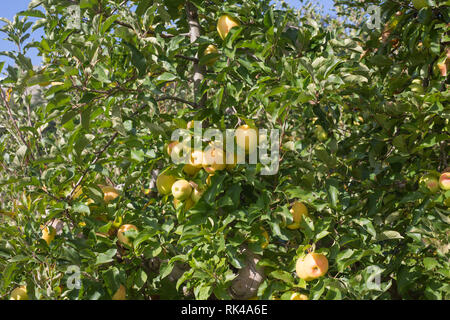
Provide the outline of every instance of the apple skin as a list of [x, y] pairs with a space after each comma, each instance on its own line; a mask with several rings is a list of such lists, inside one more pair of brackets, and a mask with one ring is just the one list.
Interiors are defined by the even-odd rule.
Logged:
[[426, 0], [412, 0], [413, 6], [418, 10], [422, 9], [423, 8], [428, 7], [428, 4]]
[[[205, 49], [204, 53], [204, 56], [211, 54], [215, 54], [219, 52], [218, 51], [217, 47], [211, 44]], [[218, 59], [217, 55], [216, 57], [212, 58], [213, 59], [208, 59], [208, 62], [205, 64], [208, 66], [212, 66]]]
[[258, 130], [247, 125], [242, 125], [236, 129], [236, 144], [248, 154], [248, 153], [252, 153], [257, 149], [258, 141]]
[[172, 186], [172, 194], [174, 198], [178, 200], [183, 201], [190, 197], [190, 196], [192, 192], [192, 187], [189, 182], [183, 179], [175, 182]]
[[126, 287], [121, 284], [119, 288], [116, 292], [112, 297], [112, 300], [126, 300]]
[[11, 300], [29, 300], [27, 292], [26, 286], [21, 286], [16, 288], [11, 292], [10, 299]]
[[329, 266], [327, 258], [322, 254], [311, 252], [306, 255], [303, 259], [299, 258], [296, 263], [296, 272], [298, 277], [306, 281], [310, 281], [318, 278], [326, 274]]
[[203, 168], [206, 172], [210, 174], [214, 174], [216, 171], [220, 171], [225, 169], [226, 168], [226, 164], [225, 155], [222, 149], [218, 148], [207, 148], [203, 153]]
[[308, 210], [306, 206], [303, 203], [296, 201], [292, 206], [290, 210], [291, 215], [292, 213], [293, 219], [293, 223], [287, 226], [289, 229], [294, 230], [300, 228], [300, 223], [302, 219], [303, 216], [308, 216]]
[[430, 192], [435, 193], [439, 191], [439, 182], [437, 178], [432, 174], [425, 174], [419, 181], [419, 183], [429, 189]]
[[48, 246], [54, 239], [56, 235], [56, 230], [53, 228], [51, 226], [49, 231], [49, 227], [47, 227], [41, 226], [42, 230], [42, 239], [43, 239], [47, 242]]
[[304, 294], [301, 294], [297, 292], [293, 292], [290, 298], [290, 300], [309, 300], [308, 296]]
[[177, 141], [172, 141], [167, 145], [166, 150], [166, 152], [169, 157], [171, 157], [171, 154], [175, 146], [179, 144], [179, 142]]
[[131, 240], [130, 242], [129, 238], [124, 235], [125, 232], [133, 229], [137, 231], [138, 231], [138, 229], [135, 225], [129, 224], [124, 224], [118, 229], [117, 234], [118, 240], [122, 243], [127, 245], [131, 247], [132, 245]]
[[200, 199], [202, 196], [204, 192], [203, 190], [199, 190], [198, 188], [194, 188], [191, 195], [191, 198], [194, 203], [197, 203]]
[[158, 176], [158, 177], [156, 181], [157, 189], [160, 194], [163, 195], [169, 194], [171, 191], [172, 187], [176, 180], [176, 178], [170, 175], [167, 175], [163, 173]]
[[228, 34], [231, 29], [240, 25], [238, 21], [230, 16], [230, 15], [225, 14], [220, 17], [217, 24], [217, 30], [219, 34], [220, 37], [224, 40]]
[[439, 185], [441, 189], [446, 190], [450, 190], [450, 172], [445, 172], [441, 174], [439, 180]]

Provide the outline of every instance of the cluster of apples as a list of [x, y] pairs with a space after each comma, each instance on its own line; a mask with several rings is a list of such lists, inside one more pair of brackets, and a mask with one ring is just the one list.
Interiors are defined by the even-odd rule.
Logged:
[[[450, 190], [450, 166], [444, 170], [444, 172], [440, 174], [436, 172], [428, 173], [421, 177], [419, 183], [429, 189], [430, 192], [435, 193], [441, 189], [445, 191]], [[445, 199], [444, 203], [450, 208], [450, 197]]]
[[[231, 171], [237, 166], [237, 156], [227, 158], [226, 154], [222, 148], [212, 143], [206, 150], [194, 150], [180, 142], [172, 141], [166, 146], [165, 150], [168, 156], [174, 158], [178, 158], [180, 153], [184, 152], [188, 154], [187, 161], [183, 167], [183, 172], [190, 177], [194, 177], [202, 169], [208, 173], [206, 184], [210, 186], [212, 177], [217, 172], [225, 170]], [[156, 183], [157, 189], [159, 194], [164, 195], [172, 194], [174, 198], [174, 206], [177, 207], [180, 202], [184, 202], [186, 212], [199, 201], [205, 190], [199, 188], [197, 184], [192, 181], [184, 179], [178, 179], [171, 175], [164, 172], [157, 177]], [[247, 154], [253, 152], [257, 147], [257, 141], [250, 138], [251, 134], [250, 131], [251, 127], [247, 125], [241, 125], [236, 132], [236, 144]], [[193, 127], [192, 120], [187, 125], [188, 129]]]

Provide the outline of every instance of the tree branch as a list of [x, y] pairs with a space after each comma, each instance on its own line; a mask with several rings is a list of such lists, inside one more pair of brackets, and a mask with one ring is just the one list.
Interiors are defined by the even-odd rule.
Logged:
[[[186, 12], [189, 26], [190, 42], [195, 43], [201, 34], [201, 28], [198, 19], [198, 14], [197, 9], [190, 1], [186, 1]], [[194, 94], [196, 98], [196, 103], [198, 97], [201, 85], [206, 71], [205, 66], [200, 65], [197, 60], [194, 64], [194, 74], [193, 78], [194, 82]], [[198, 107], [201, 108], [205, 106], [207, 97], [205, 93], [200, 99], [198, 103]], [[198, 59], [198, 52], [195, 57]]]

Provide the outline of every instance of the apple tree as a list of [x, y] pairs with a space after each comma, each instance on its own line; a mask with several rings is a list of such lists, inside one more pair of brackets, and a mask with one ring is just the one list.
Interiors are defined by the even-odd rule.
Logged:
[[[4, 67], [0, 95], [0, 297], [8, 299], [16, 287], [25, 286], [29, 299], [294, 299], [449, 299], [449, 191], [421, 182], [426, 174], [437, 181], [448, 168], [450, 117], [447, 69], [450, 65], [448, 30], [450, 20], [448, 1], [426, 0], [424, 6], [408, 1], [335, 1], [341, 18], [330, 17], [307, 5], [295, 10], [283, 2], [262, 1], [174, 0], [32, 0], [27, 10], [18, 13], [12, 21], [3, 18], [2, 32], [18, 49], [0, 53], [15, 61], [13, 66]], [[226, 130], [244, 126], [279, 131], [279, 168], [273, 175], [262, 174], [264, 165], [249, 163], [189, 171], [171, 160], [172, 133], [181, 128], [194, 135], [193, 121], [201, 122], [202, 129]], [[307, 252], [320, 254], [320, 277], [302, 277], [296, 261], [307, 261]], [[182, 187], [200, 191], [195, 202], [171, 192], [174, 180], [190, 181]], [[370, 3], [379, 9], [379, 27], [369, 28], [365, 9]], [[33, 66], [28, 54], [30, 49], [38, 50], [43, 65]], [[30, 41], [31, 30], [42, 29], [43, 39]], [[203, 147], [212, 144], [204, 138]], [[168, 176], [164, 183], [157, 177]]]

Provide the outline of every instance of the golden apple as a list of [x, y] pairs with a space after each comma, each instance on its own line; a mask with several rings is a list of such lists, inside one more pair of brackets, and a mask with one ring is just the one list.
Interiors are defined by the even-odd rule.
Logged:
[[322, 254], [312, 252], [307, 254], [304, 258], [299, 258], [296, 263], [296, 272], [298, 277], [306, 281], [310, 281], [325, 275], [328, 270], [328, 261], [326, 257]]
[[191, 184], [187, 181], [183, 179], [175, 182], [172, 186], [172, 194], [174, 198], [181, 201], [185, 200], [190, 197], [190, 196], [192, 192], [192, 188]]
[[292, 213], [293, 219], [293, 223], [287, 226], [288, 229], [294, 230], [300, 228], [300, 223], [302, 219], [303, 216], [308, 216], [308, 210], [306, 206], [302, 203], [298, 201], [294, 202], [290, 210], [291, 215]]
[[122, 243], [127, 245], [131, 247], [132, 245], [131, 241], [130, 241], [129, 237], [127, 237], [123, 234], [127, 231], [134, 230], [138, 231], [138, 229], [135, 225], [129, 224], [125, 224], [121, 226], [117, 232], [117, 236], [119, 241]]
[[10, 299], [11, 300], [28, 300], [28, 297], [27, 290], [26, 286], [21, 286], [16, 288], [11, 292]]
[[[205, 50], [203, 54], [205, 56], [209, 55], [210, 54], [214, 54], [218, 53], [218, 49], [214, 45], [210, 44]], [[215, 57], [208, 59], [208, 61], [204, 64], [207, 66], [211, 66], [218, 60], [218, 56], [215, 56]]]
[[156, 184], [158, 192], [162, 195], [165, 195], [170, 193], [173, 185], [175, 183], [176, 179], [176, 178], [170, 175], [167, 175], [163, 173], [157, 177]]
[[169, 157], [170, 157], [175, 146], [179, 144], [179, 142], [177, 141], [173, 141], [169, 143], [166, 147], [166, 152]]
[[226, 164], [225, 155], [222, 149], [214, 147], [208, 147], [203, 153], [203, 167], [206, 172], [210, 174], [214, 174], [217, 171], [223, 170], [226, 168]]
[[119, 288], [116, 292], [112, 297], [112, 300], [126, 300], [126, 290], [125, 286], [121, 284]]
[[200, 199], [202, 196], [204, 192], [204, 191], [197, 188], [194, 188], [191, 195], [191, 198], [194, 203], [197, 203]]
[[240, 25], [240, 23], [235, 19], [229, 15], [225, 14], [220, 17], [217, 24], [217, 30], [218, 32], [220, 37], [224, 40], [228, 34], [231, 29]]
[[297, 292], [293, 292], [290, 297], [290, 300], [309, 300], [308, 296], [304, 294], [301, 294]]
[[445, 172], [441, 174], [439, 180], [439, 186], [444, 190], [450, 190], [450, 172]]

